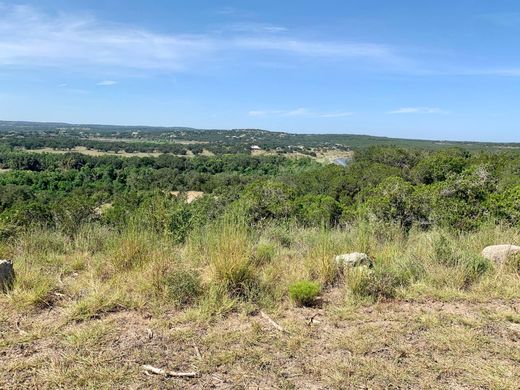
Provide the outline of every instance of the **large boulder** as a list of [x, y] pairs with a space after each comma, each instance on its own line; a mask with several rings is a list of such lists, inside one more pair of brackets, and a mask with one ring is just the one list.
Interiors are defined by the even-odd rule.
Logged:
[[503, 244], [501, 245], [495, 245], [484, 248], [482, 252], [482, 256], [498, 264], [504, 264], [509, 257], [520, 253], [520, 246], [509, 244]]
[[15, 277], [14, 269], [13, 268], [13, 264], [11, 260], [0, 260], [0, 292], [5, 292], [9, 291], [12, 287], [14, 283]]
[[369, 256], [365, 253], [355, 252], [351, 252], [353, 253], [344, 254], [336, 256], [335, 260], [337, 264], [343, 267], [372, 266], [372, 261]]

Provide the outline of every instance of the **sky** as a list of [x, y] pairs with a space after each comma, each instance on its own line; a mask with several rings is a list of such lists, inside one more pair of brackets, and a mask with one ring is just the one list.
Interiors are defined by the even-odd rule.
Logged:
[[348, 133], [410, 138], [520, 142], [520, 2], [516, 0], [443, 0], [431, 1], [401, 0], [277, 0], [207, 1], [197, 0], [62, 0], [12, 1], [0, 0], [0, 120], [59, 121], [73, 123], [179, 126], [202, 128], [255, 128], [303, 133]]

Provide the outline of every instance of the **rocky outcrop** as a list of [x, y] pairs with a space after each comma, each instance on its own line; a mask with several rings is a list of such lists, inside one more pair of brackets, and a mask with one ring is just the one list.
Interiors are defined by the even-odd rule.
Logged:
[[495, 245], [484, 248], [482, 252], [482, 256], [492, 261], [497, 264], [501, 264], [505, 263], [508, 258], [512, 256], [520, 253], [520, 246], [509, 244], [503, 244], [499, 245]]
[[335, 262], [342, 267], [370, 266], [372, 265], [372, 261], [369, 256], [365, 253], [355, 252], [339, 255], [335, 257]]
[[0, 260], [0, 292], [8, 292], [12, 287], [14, 283], [15, 277], [12, 261], [10, 260]]

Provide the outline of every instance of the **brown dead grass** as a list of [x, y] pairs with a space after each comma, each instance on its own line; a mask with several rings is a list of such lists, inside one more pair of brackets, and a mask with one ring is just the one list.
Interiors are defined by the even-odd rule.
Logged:
[[[269, 315], [288, 330], [288, 334], [279, 332], [255, 311], [239, 310], [223, 318], [206, 321], [193, 321], [189, 313], [166, 309], [161, 312], [143, 311], [118, 311], [82, 322], [68, 322], [59, 301], [55, 306], [20, 317], [13, 312], [1, 310], [0, 360], [2, 368], [0, 389], [37, 388], [41, 389], [62, 388], [134, 388], [192, 388], [196, 389], [217, 388], [377, 389], [390, 388], [415, 389], [424, 388], [447, 389], [517, 389], [520, 382], [520, 333], [515, 326], [519, 320], [520, 302], [495, 300], [484, 303], [456, 302], [411, 302], [393, 301], [364, 306], [345, 306], [341, 290], [333, 290], [326, 295], [322, 308], [295, 308], [288, 305]], [[140, 368], [145, 363], [175, 371], [197, 371], [201, 376], [193, 379], [168, 379], [158, 376], [147, 376]], [[195, 346], [199, 349], [202, 359], [197, 356]]]

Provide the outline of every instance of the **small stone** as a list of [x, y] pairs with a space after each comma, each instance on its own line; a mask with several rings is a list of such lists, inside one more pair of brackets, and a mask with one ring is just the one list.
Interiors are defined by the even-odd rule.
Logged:
[[8, 292], [13, 286], [15, 278], [15, 272], [14, 274], [13, 264], [11, 260], [0, 260], [0, 292]]
[[520, 246], [509, 244], [503, 244], [501, 245], [495, 245], [484, 248], [482, 252], [482, 256], [498, 264], [504, 264], [509, 257], [520, 253]]

